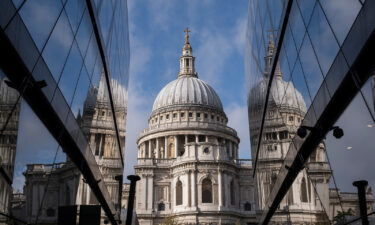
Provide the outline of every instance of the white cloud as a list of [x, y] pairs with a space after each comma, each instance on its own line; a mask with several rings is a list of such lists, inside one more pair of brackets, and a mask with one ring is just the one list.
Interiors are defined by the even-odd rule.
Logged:
[[130, 39], [131, 47], [130, 68], [130, 76], [129, 85], [130, 85], [132, 77], [139, 75], [142, 72], [147, 68], [146, 64], [148, 63], [151, 57], [151, 48], [146, 46], [143, 42], [139, 39], [135, 37]]
[[150, 105], [152, 105], [152, 99], [147, 95], [139, 91], [140, 86], [135, 79], [131, 79], [130, 84], [128, 105], [127, 124], [126, 142], [125, 159], [125, 169], [124, 174], [127, 175], [134, 174], [133, 166], [136, 164], [137, 154], [138, 148], [136, 142], [138, 136], [143, 129], [147, 127], [147, 122], [150, 111]]
[[173, 6], [177, 3], [178, 5], [178, 1], [164, 1], [162, 2], [152, 0], [148, 2], [148, 9], [152, 18], [152, 22], [156, 25], [152, 28], [161, 30], [166, 31], [168, 30], [172, 22], [170, 19], [174, 17], [172, 15], [171, 17]]
[[[137, 157], [137, 149], [136, 141], [138, 136], [142, 130], [147, 127], [147, 122], [153, 100], [147, 91], [143, 86], [142, 80], [139, 76], [146, 72], [147, 66], [152, 56], [151, 48], [147, 46], [145, 41], [141, 38], [137, 37], [137, 35], [131, 15], [130, 16], [129, 24], [130, 32], [130, 45], [131, 49], [130, 66], [129, 91], [128, 94], [128, 106], [127, 117], [126, 134], [125, 157], [125, 166], [124, 175], [126, 176], [134, 173], [133, 167], [136, 163]], [[130, 3], [130, 8], [134, 7], [133, 3]]]
[[237, 49], [238, 53], [239, 53], [243, 56], [244, 54], [244, 50], [246, 33], [247, 21], [248, 23], [247, 17], [242, 17], [244, 18], [240, 18], [236, 21], [236, 25], [234, 29], [235, 30], [234, 35], [234, 43]]
[[218, 76], [221, 75], [221, 72], [232, 51], [231, 41], [222, 35], [218, 35], [216, 32], [202, 31], [199, 39], [204, 40], [201, 45], [198, 46], [196, 51], [197, 63], [197, 70], [202, 74], [201, 78], [202, 78], [206, 81], [211, 84], [215, 84], [218, 80]]
[[227, 66], [226, 63], [230, 58], [233, 54], [238, 53], [243, 56], [244, 52], [244, 47], [245, 42], [246, 26], [247, 19], [245, 16], [240, 18], [236, 21], [236, 25], [231, 29], [227, 30], [216, 29], [216, 26], [204, 28], [206, 29], [199, 32], [199, 39], [202, 44], [197, 46], [195, 53], [197, 57], [197, 70], [202, 74], [201, 78], [211, 84], [216, 84], [219, 80], [223, 80], [227, 79], [227, 74], [223, 73], [225, 67]]
[[236, 130], [240, 139], [239, 152], [239, 157], [242, 158], [250, 158], [251, 153], [250, 144], [249, 133], [248, 116], [247, 105], [232, 104], [227, 107], [226, 108], [226, 112], [229, 120], [228, 125]]

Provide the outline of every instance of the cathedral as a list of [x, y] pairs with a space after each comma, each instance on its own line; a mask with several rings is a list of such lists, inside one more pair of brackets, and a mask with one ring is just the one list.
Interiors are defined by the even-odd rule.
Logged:
[[[56, 224], [59, 207], [62, 206], [98, 205], [99, 203], [94, 194], [76, 166], [68, 159], [64, 162], [49, 164], [28, 164], [26, 169], [23, 174], [25, 177], [25, 185], [23, 188], [23, 193], [14, 193], [12, 200], [12, 214], [17, 218], [21, 218], [29, 223], [48, 224]], [[113, 203], [120, 208], [118, 201], [119, 191], [119, 183], [115, 176], [122, 175], [123, 171], [120, 154], [118, 150], [113, 118], [107, 89], [104, 74], [101, 74], [99, 85], [90, 87], [87, 93], [82, 114], [79, 111], [76, 119], [80, 125], [80, 129], [75, 132], [83, 132], [89, 145], [86, 149], [92, 152], [86, 154], [94, 157], [102, 176], [99, 182], [103, 182], [107, 189]], [[124, 149], [125, 139], [125, 120], [126, 116], [125, 97], [125, 92], [121, 85], [113, 79], [111, 85], [113, 92], [113, 96], [115, 112], [119, 127], [122, 149]], [[105, 216], [104, 212], [102, 212], [101, 224], [104, 224]]]
[[[280, 66], [276, 69], [269, 102], [255, 176], [253, 177], [254, 166], [251, 159], [239, 159], [239, 140], [236, 130], [227, 126], [228, 120], [219, 96], [212, 87], [200, 79], [195, 69], [195, 59], [189, 39], [189, 30], [186, 30], [185, 39], [180, 60], [180, 70], [176, 79], [165, 86], [156, 97], [148, 123], [148, 127], [141, 132], [137, 140], [138, 149], [137, 164], [134, 172], [142, 178], [137, 184], [135, 208], [135, 222], [141, 225], [166, 224], [231, 224], [257, 224], [263, 212], [267, 207], [268, 197], [277, 179], [277, 174], [291, 146], [292, 140], [306, 113], [306, 105], [300, 92], [294, 87], [292, 82], [284, 81]], [[25, 218], [26, 222], [33, 223], [37, 218], [40, 224], [56, 224], [59, 206], [84, 205], [99, 205], [97, 200], [75, 165], [68, 158], [65, 162], [50, 164], [28, 164], [24, 175], [26, 180], [23, 193], [13, 193], [10, 212], [18, 218]], [[339, 212], [351, 212], [357, 216], [359, 211], [357, 195], [329, 188], [332, 172], [326, 158], [326, 149], [324, 140], [316, 149], [308, 161], [304, 170], [300, 172], [272, 219], [272, 224], [324, 224], [335, 219]], [[102, 75], [99, 84], [90, 88], [86, 96], [82, 114], [78, 113], [77, 120], [80, 126], [79, 132], [84, 133], [91, 152], [101, 171], [103, 182], [116, 206], [120, 208], [117, 198], [120, 190], [116, 176], [121, 175], [123, 171], [117, 144], [111, 109], [104, 76]], [[262, 78], [250, 92], [250, 134], [252, 154], [255, 159], [259, 133], [259, 122], [262, 118], [261, 109], [266, 94], [267, 80]], [[118, 120], [122, 149], [124, 148], [126, 108], [123, 88], [116, 81], [111, 81], [116, 116]], [[268, 77], [275, 46], [270, 38], [265, 59], [264, 78]], [[130, 186], [124, 183], [121, 207], [126, 209]], [[369, 187], [367, 194], [369, 213], [373, 208], [374, 198]], [[15, 142], [1, 142], [0, 151], [8, 147], [15, 153]], [[9, 199], [12, 190], [0, 189], [0, 197]], [[10, 137], [17, 132], [18, 107], [14, 125], [9, 132]], [[11, 163], [15, 156], [1, 156]], [[102, 213], [102, 225], [105, 218]]]
[[[137, 140], [138, 150], [138, 162], [134, 170], [141, 178], [137, 185], [135, 209], [139, 225], [154, 224], [195, 224], [254, 224], [258, 222], [277, 177], [278, 172], [290, 147], [291, 142], [306, 113], [306, 105], [300, 92], [294, 87], [292, 82], [284, 81], [279, 65], [276, 71], [274, 82], [271, 89], [271, 96], [260, 148], [258, 167], [254, 179], [252, 161], [248, 159], [239, 159], [238, 154], [239, 139], [235, 130], [227, 126], [228, 120], [219, 97], [213, 88], [199, 78], [195, 68], [195, 59], [189, 39], [189, 30], [185, 30], [185, 41], [179, 61], [180, 67], [177, 79], [167, 84], [159, 93], [154, 102], [147, 128], [141, 132]], [[299, 174], [292, 187], [284, 198], [272, 220], [273, 224], [307, 224], [324, 224], [333, 219], [341, 209], [337, 200], [338, 194], [345, 210], [351, 209], [358, 212], [355, 195], [350, 193], [344, 193], [328, 188], [332, 172], [326, 160], [325, 145], [323, 141], [311, 156], [305, 169]], [[251, 106], [249, 111], [252, 154], [254, 158], [259, 134], [259, 122], [262, 117], [260, 108], [266, 95], [267, 79], [262, 79], [250, 93]], [[270, 39], [265, 60], [266, 69], [263, 76], [268, 77], [275, 46]], [[373, 198], [370, 189], [368, 193], [369, 211], [372, 211]]]
[[[0, 212], [9, 213], [10, 209], [9, 205], [12, 194], [12, 189], [11, 185], [14, 178], [14, 170], [16, 151], [17, 136], [19, 123], [20, 105], [18, 101], [19, 95], [17, 91], [9, 87], [7, 83], [9, 80], [3, 76], [3, 75], [0, 71], [0, 124], [1, 128], [0, 141], [0, 172], [2, 176], [7, 178], [5, 179], [0, 179]], [[0, 215], [0, 225], [5, 224], [6, 218]]]

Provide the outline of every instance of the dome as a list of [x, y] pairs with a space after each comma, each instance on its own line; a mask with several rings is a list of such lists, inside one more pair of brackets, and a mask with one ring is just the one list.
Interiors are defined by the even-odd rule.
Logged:
[[[102, 72], [98, 86], [91, 86], [88, 92], [85, 102], [85, 107], [92, 108], [96, 107], [97, 103], [104, 103], [109, 105], [110, 103], [109, 98], [109, 94], [107, 90], [107, 86], [104, 74]], [[115, 108], [125, 108], [126, 106], [126, 91], [125, 89], [117, 80], [111, 79], [112, 97]]]
[[201, 106], [218, 110], [223, 111], [222, 103], [219, 97], [212, 87], [203, 81], [193, 76], [180, 76], [179, 78], [169, 83], [160, 91], [155, 100], [153, 106], [153, 111], [164, 108], [174, 106], [189, 105], [193, 105]]
[[[279, 107], [284, 108], [282, 107], [289, 108], [298, 109], [304, 113], [307, 111], [305, 102], [301, 94], [294, 86], [292, 82], [287, 82], [283, 80], [281, 76], [276, 76], [272, 83], [271, 92], [271, 97], [270, 101], [275, 103]], [[263, 79], [251, 92], [251, 96], [250, 100], [252, 105], [257, 105], [259, 104], [263, 105], [265, 101], [267, 87], [267, 83], [265, 79]]]

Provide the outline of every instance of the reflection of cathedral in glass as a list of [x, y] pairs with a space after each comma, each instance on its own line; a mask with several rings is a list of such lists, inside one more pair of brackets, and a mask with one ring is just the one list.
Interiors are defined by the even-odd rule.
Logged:
[[[17, 91], [9, 87], [6, 83], [7, 79], [1, 76], [2, 73], [0, 71], [0, 127], [1, 131], [0, 138], [0, 168], [1, 176], [7, 179], [0, 179], [0, 212], [9, 213], [9, 203], [11, 198], [12, 190], [11, 185], [13, 181], [15, 159], [17, 138], [19, 118], [20, 106], [17, 102], [18, 96], [19, 96]], [[0, 224], [3, 224], [5, 217], [0, 216]]]
[[[275, 76], [272, 84], [264, 126], [261, 145], [259, 149], [256, 175], [257, 195], [257, 204], [260, 210], [267, 207], [267, 200], [277, 179], [277, 175], [287, 153], [291, 147], [291, 141], [302, 121], [306, 112], [306, 105], [300, 92], [296, 89], [291, 81], [288, 82], [283, 80], [282, 74], [279, 64], [275, 71]], [[325, 147], [323, 142], [316, 150], [308, 163], [308, 170], [303, 170], [297, 177], [292, 187], [280, 205], [280, 210], [274, 215], [273, 220], [284, 220], [288, 219], [294, 223], [303, 223], [304, 220], [316, 223], [322, 222], [326, 220], [322, 207], [329, 208], [329, 181], [331, 174], [328, 164], [325, 159]], [[263, 79], [250, 93], [250, 129], [252, 154], [255, 159], [259, 134], [259, 126], [262, 114], [267, 88], [267, 80]], [[270, 39], [265, 60], [265, 71], [264, 76], [268, 77], [270, 71], [274, 48], [274, 42]], [[319, 186], [318, 192], [319, 196], [327, 196], [323, 201], [323, 205], [316, 201], [317, 197], [311, 182], [315, 185]], [[301, 214], [301, 210], [309, 211], [309, 214]]]
[[[114, 126], [113, 117], [104, 75], [102, 76], [98, 87], [94, 87], [89, 90], [84, 106], [82, 117], [80, 123], [82, 129], [86, 136], [96, 160], [103, 175], [105, 184], [111, 197], [113, 202], [117, 202], [118, 198], [118, 181], [115, 180], [115, 176], [122, 175], [123, 169], [121, 161], [121, 156], [119, 151], [116, 133]], [[123, 90], [119, 84], [112, 79], [112, 84], [114, 105], [118, 127], [120, 133], [121, 149], [124, 149], [125, 139], [125, 124], [126, 110]], [[91, 204], [95, 202], [93, 195], [88, 194], [87, 191], [88, 185], [83, 185], [82, 180], [79, 190], [81, 191], [77, 196], [77, 204]]]
[[[259, 210], [267, 209], [268, 198], [277, 180], [280, 167], [282, 166], [288, 152], [295, 150], [292, 140], [301, 124], [307, 110], [306, 105], [301, 93], [296, 89], [291, 81], [284, 81], [279, 63], [276, 68], [272, 85], [270, 90], [270, 94], [265, 118], [263, 131], [259, 148], [257, 167], [255, 175], [256, 193], [256, 204]], [[302, 224], [307, 222], [315, 224], [323, 224], [332, 219], [340, 208], [342, 206], [344, 210], [349, 210], [358, 211], [358, 207], [355, 202], [357, 200], [354, 193], [340, 193], [334, 189], [329, 189], [329, 184], [332, 172], [326, 159], [325, 146], [323, 141], [311, 155], [307, 163], [305, 169], [300, 172], [286, 195], [280, 204], [278, 209], [272, 219], [272, 222], [279, 223], [287, 221], [294, 224]], [[260, 124], [266, 96], [269, 75], [271, 68], [271, 63], [275, 48], [274, 43], [271, 36], [267, 49], [267, 53], [265, 57], [265, 67], [264, 78], [250, 91], [249, 116], [252, 156], [256, 158], [259, 137], [260, 133]], [[338, 194], [342, 204], [339, 208]], [[329, 212], [328, 219], [325, 210]], [[368, 195], [372, 202], [372, 195]], [[368, 203], [370, 209], [372, 203]]]
[[[42, 224], [56, 224], [58, 206], [99, 204], [94, 194], [76, 166], [69, 159], [65, 162], [54, 164], [29, 164], [24, 174], [26, 180], [23, 195], [14, 195], [14, 199], [17, 204], [13, 206], [12, 212], [19, 218], [25, 218], [28, 222], [35, 221], [38, 214], [38, 209], [42, 201], [44, 200], [38, 220]], [[82, 115], [78, 115], [77, 120], [86, 137], [104, 180], [100, 180], [106, 187], [113, 202], [117, 204], [119, 188], [119, 184], [115, 177], [123, 174], [123, 168], [117, 145], [117, 140], [111, 108], [104, 75], [102, 75], [99, 85], [89, 89], [85, 102]], [[117, 122], [119, 126], [120, 137], [122, 150], [124, 148], [126, 108], [124, 98], [125, 94], [123, 88], [116, 82], [112, 80], [113, 97]], [[47, 189], [45, 197], [43, 198], [45, 189]]]

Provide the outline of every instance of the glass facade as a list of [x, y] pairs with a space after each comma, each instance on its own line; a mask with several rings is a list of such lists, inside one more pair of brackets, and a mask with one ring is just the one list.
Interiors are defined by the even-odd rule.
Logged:
[[0, 124], [1, 128], [0, 141], [0, 224], [55, 224], [67, 221], [76, 214], [76, 220], [84, 223], [87, 215], [101, 209], [98, 219], [115, 224], [120, 217], [120, 190], [124, 165], [125, 125], [127, 110], [127, 97], [129, 74], [129, 43], [127, 7], [126, 0], [113, 1], [97, 0], [93, 1], [75, 0], [39, 0], [35, 1], [3, 0], [0, 4]]
[[[342, 193], [337, 189], [349, 190], [356, 193], [351, 184], [354, 180], [367, 179], [370, 186], [375, 187], [375, 180], [369, 171], [361, 170], [355, 165], [342, 165], [344, 161], [350, 163], [350, 159], [359, 158], [371, 161], [370, 146], [374, 146], [374, 82], [373, 73], [374, 63], [369, 60], [375, 41], [373, 34], [375, 26], [375, 18], [370, 12], [375, 10], [374, 1], [358, 0], [328, 1], [314, 0], [277, 1], [269, 0], [255, 0], [249, 2], [249, 13], [246, 38], [245, 64], [248, 90], [248, 105], [251, 146], [255, 177], [258, 189], [257, 198], [257, 208], [261, 210], [260, 223], [267, 224], [270, 220], [281, 224], [286, 222], [323, 224], [337, 222], [337, 218], [350, 209], [354, 211], [349, 216], [359, 216], [358, 205], [348, 206], [348, 198], [357, 203], [356, 194]], [[297, 210], [306, 210], [305, 220], [298, 219]], [[368, 192], [369, 204], [373, 204], [373, 196]], [[347, 152], [351, 149], [361, 149], [361, 152]], [[339, 138], [341, 129], [345, 132], [343, 137]], [[367, 211], [372, 213], [372, 205]]]

